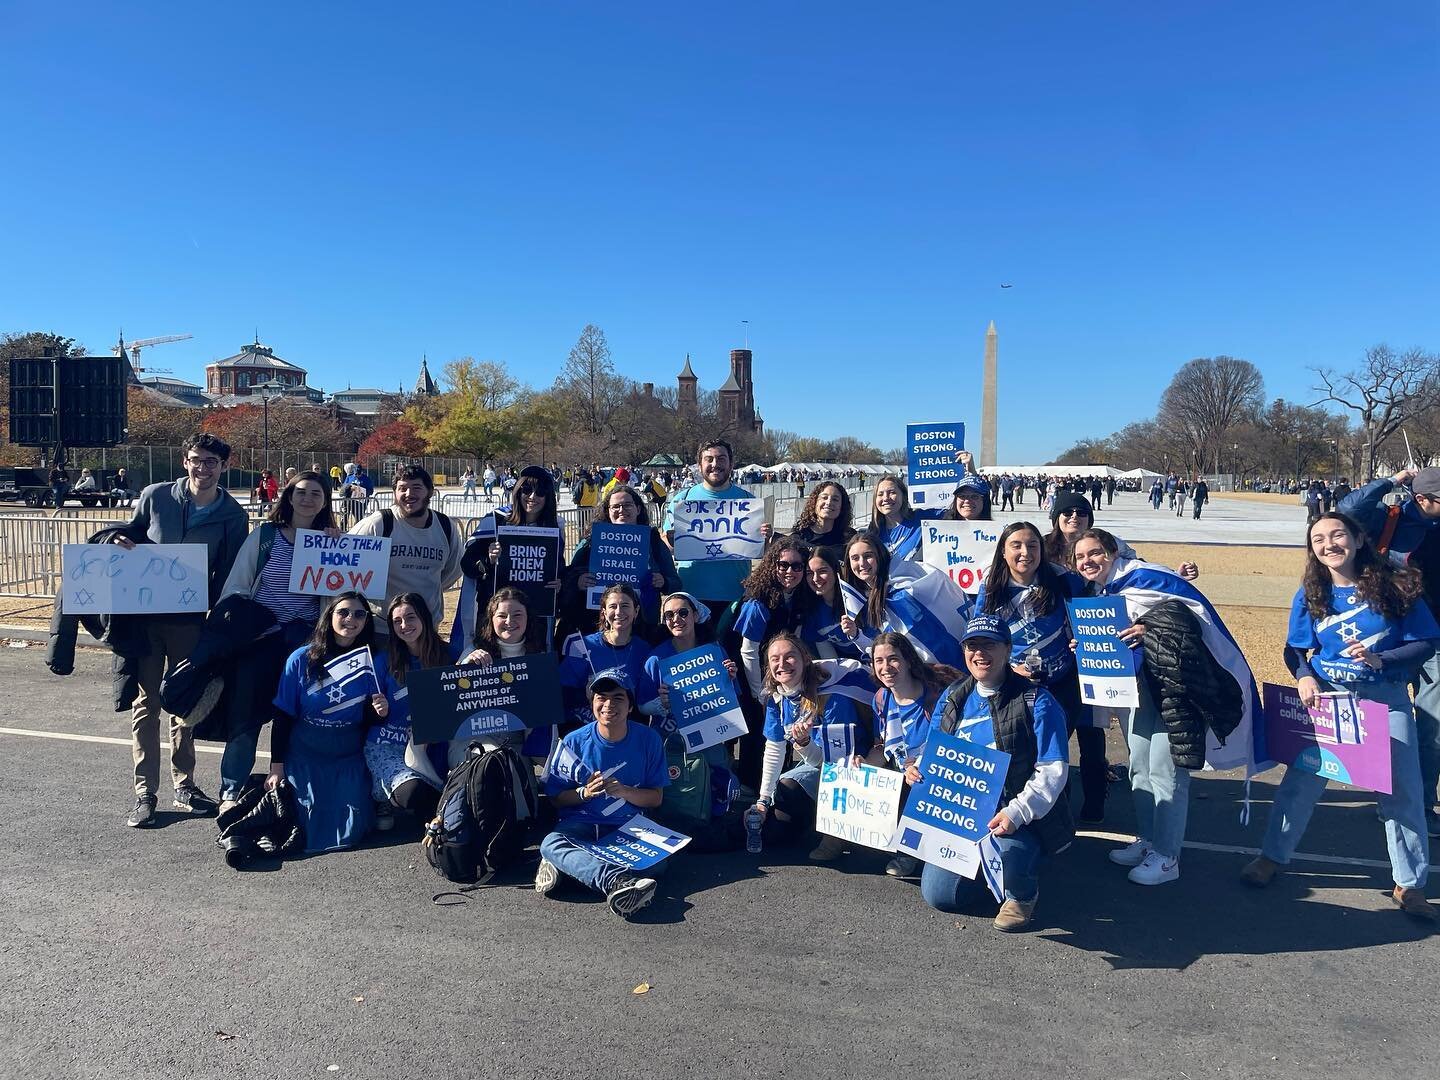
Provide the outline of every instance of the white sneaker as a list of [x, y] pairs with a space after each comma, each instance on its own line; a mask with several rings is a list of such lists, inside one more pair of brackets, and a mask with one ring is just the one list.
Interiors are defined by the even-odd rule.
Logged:
[[1134, 883], [1145, 885], [1157, 885], [1176, 880], [1180, 875], [1178, 859], [1168, 859], [1153, 850], [1147, 854], [1142, 862], [1131, 870], [1127, 876]]
[[540, 861], [534, 881], [534, 891], [541, 896], [548, 896], [559, 884], [560, 872], [555, 865], [542, 857]]
[[1125, 847], [1110, 851], [1108, 857], [1113, 863], [1127, 867], [1135, 867], [1141, 864], [1151, 852], [1151, 847], [1147, 840], [1140, 838]]

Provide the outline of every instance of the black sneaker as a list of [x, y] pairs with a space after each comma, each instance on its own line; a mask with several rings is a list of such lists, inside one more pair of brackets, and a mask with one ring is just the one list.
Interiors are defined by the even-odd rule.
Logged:
[[657, 886], [657, 881], [647, 878], [637, 878], [626, 875], [617, 880], [615, 884], [607, 894], [607, 902], [611, 911], [620, 916], [628, 919], [650, 904], [653, 899]]
[[1093, 825], [1104, 823], [1104, 802], [1093, 803], [1087, 800], [1083, 802], [1077, 818], [1081, 824]]
[[141, 828], [153, 826], [156, 820], [155, 815], [157, 803], [156, 797], [152, 795], [142, 795], [137, 797], [135, 805], [126, 820], [126, 826], [134, 828]]
[[194, 784], [181, 784], [176, 789], [173, 804], [174, 808], [199, 816], [215, 816], [218, 812], [218, 804]]

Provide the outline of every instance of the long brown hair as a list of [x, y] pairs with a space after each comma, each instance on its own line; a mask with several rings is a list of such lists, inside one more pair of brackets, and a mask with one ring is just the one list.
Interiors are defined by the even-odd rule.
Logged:
[[511, 586], [506, 586], [494, 591], [486, 607], [482, 624], [475, 629], [475, 645], [491, 654], [497, 661], [501, 656], [501, 644], [495, 635], [493, 627], [493, 617], [501, 602], [517, 603], [524, 607], [527, 617], [525, 635], [523, 640], [524, 654], [530, 654], [543, 651], [543, 645], [537, 636], [544, 620], [537, 620], [534, 616], [527, 596], [521, 589]]
[[635, 487], [628, 484], [618, 484], [605, 493], [604, 498], [600, 500], [595, 509], [595, 520], [605, 524], [610, 524], [609, 509], [610, 500], [618, 494], [628, 494], [638, 509], [636, 524], [647, 526], [651, 524], [648, 511], [644, 500]]
[[318, 619], [307, 649], [307, 657], [310, 675], [317, 680], [323, 673], [324, 665], [340, 653], [341, 647], [333, 632], [333, 611], [344, 601], [354, 601], [364, 608], [366, 615], [364, 626], [353, 643], [346, 650], [373, 645], [376, 636], [374, 613], [363, 595], [355, 591], [348, 591], [332, 597], [325, 605]]
[[796, 531], [817, 525], [819, 521], [817, 506], [819, 495], [828, 488], [834, 487], [840, 494], [841, 504], [840, 512], [832, 528], [842, 534], [851, 529], [853, 524], [853, 511], [849, 495], [844, 485], [830, 479], [817, 485], [808, 496], [795, 524]]
[[[871, 627], [878, 630], [883, 626], [886, 616], [886, 598], [891, 557], [889, 551], [872, 533], [858, 533], [846, 544], [842, 566], [842, 580], [866, 595], [865, 615]], [[850, 550], [857, 544], [862, 542], [871, 546], [876, 556], [876, 580], [874, 588], [869, 586], [853, 575], [848, 558]]]
[[872, 670], [875, 649], [884, 644], [895, 650], [914, 678], [921, 682], [927, 696], [932, 692], [939, 692], [954, 682], [965, 677], [965, 673], [946, 664], [929, 664], [923, 660], [908, 637], [901, 633], [890, 631], [885, 631], [875, 635], [871, 643]]
[[293, 495], [295, 486], [301, 481], [310, 480], [318, 484], [323, 492], [324, 498], [323, 505], [310, 526], [311, 529], [322, 530], [336, 526], [332, 511], [332, 496], [330, 479], [317, 472], [308, 470], [297, 474], [283, 485], [267, 517], [267, 521], [285, 527], [290, 527], [293, 516]]
[[[404, 674], [409, 668], [412, 655], [422, 668], [447, 667], [451, 662], [450, 651], [436, 629], [433, 616], [424, 597], [416, 592], [399, 594], [386, 605], [385, 618], [389, 634], [386, 657], [390, 672], [397, 681], [404, 683]], [[412, 654], [408, 646], [398, 636], [391, 621], [397, 607], [410, 605], [419, 617], [422, 629], [417, 652]]]
[[800, 591], [813, 595], [805, 579], [812, 550], [809, 545], [793, 537], [784, 537], [768, 547], [750, 575], [743, 582], [743, 600], [757, 600], [773, 613], [782, 607], [785, 601], [784, 590], [780, 582], [779, 567], [782, 555], [788, 552], [799, 555], [802, 561], [802, 569], [796, 595], [804, 601], [804, 596]]
[[1334, 586], [1330, 571], [1316, 557], [1310, 538], [1315, 526], [1328, 519], [1340, 522], [1356, 543], [1355, 560], [1356, 595], [1373, 610], [1388, 620], [1398, 620], [1404, 617], [1422, 591], [1421, 574], [1412, 568], [1396, 566], [1380, 555], [1368, 537], [1355, 520], [1343, 512], [1328, 512], [1306, 527], [1307, 560], [1301, 581], [1307, 610], [1313, 619], [1320, 620], [1329, 616]]
[[[898, 488], [900, 495], [899, 517], [902, 521], [910, 515], [912, 511], [908, 493], [908, 486], [903, 478], [895, 474], [886, 474], [878, 479], [875, 486], [876, 492], [881, 483], [888, 481], [893, 482]], [[884, 517], [874, 506], [872, 497], [872, 515], [870, 528], [879, 531], [887, 527]]]
[[984, 581], [985, 597], [984, 611], [993, 614], [999, 611], [1003, 601], [1003, 591], [1012, 581], [1009, 567], [1004, 557], [1006, 541], [1014, 534], [1026, 530], [1034, 534], [1040, 549], [1040, 560], [1033, 588], [1029, 598], [1030, 611], [1037, 616], [1045, 614], [1053, 609], [1061, 592], [1057, 573], [1045, 554], [1044, 539], [1037, 526], [1027, 521], [1009, 523], [1001, 532], [991, 564]]

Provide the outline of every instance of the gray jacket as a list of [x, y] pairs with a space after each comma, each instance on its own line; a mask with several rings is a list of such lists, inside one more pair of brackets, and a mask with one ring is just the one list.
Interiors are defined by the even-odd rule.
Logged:
[[248, 518], [243, 508], [223, 488], [218, 491], [219, 505], [196, 526], [189, 524], [195, 509], [188, 488], [188, 481], [183, 477], [173, 482], [150, 484], [141, 492], [131, 520], [120, 531], [135, 543], [204, 543], [208, 551], [209, 603], [215, 604], [248, 531]]

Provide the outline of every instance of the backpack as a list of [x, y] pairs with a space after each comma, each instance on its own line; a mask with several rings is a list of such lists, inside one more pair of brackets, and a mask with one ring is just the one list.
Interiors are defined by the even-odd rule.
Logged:
[[[437, 510], [430, 511], [439, 521], [447, 545], [453, 544], [454, 532], [454, 527], [450, 518], [442, 512]], [[381, 511], [382, 523], [382, 537], [392, 537], [395, 521], [395, 515], [393, 509], [388, 508]]]
[[537, 799], [532, 771], [513, 749], [505, 747], [486, 751], [478, 742], [470, 743], [465, 759], [450, 772], [440, 795], [435, 818], [427, 824], [421, 846], [429, 863], [440, 876], [454, 882], [475, 883], [482, 874], [495, 872], [517, 863], [529, 839], [531, 826], [537, 815]]
[[712, 816], [714, 799], [711, 782], [711, 768], [704, 755], [686, 753], [683, 741], [677, 734], [665, 739], [666, 765], [669, 780], [660, 809], [672, 828], [686, 833], [686, 826], [697, 826], [707, 824]]

